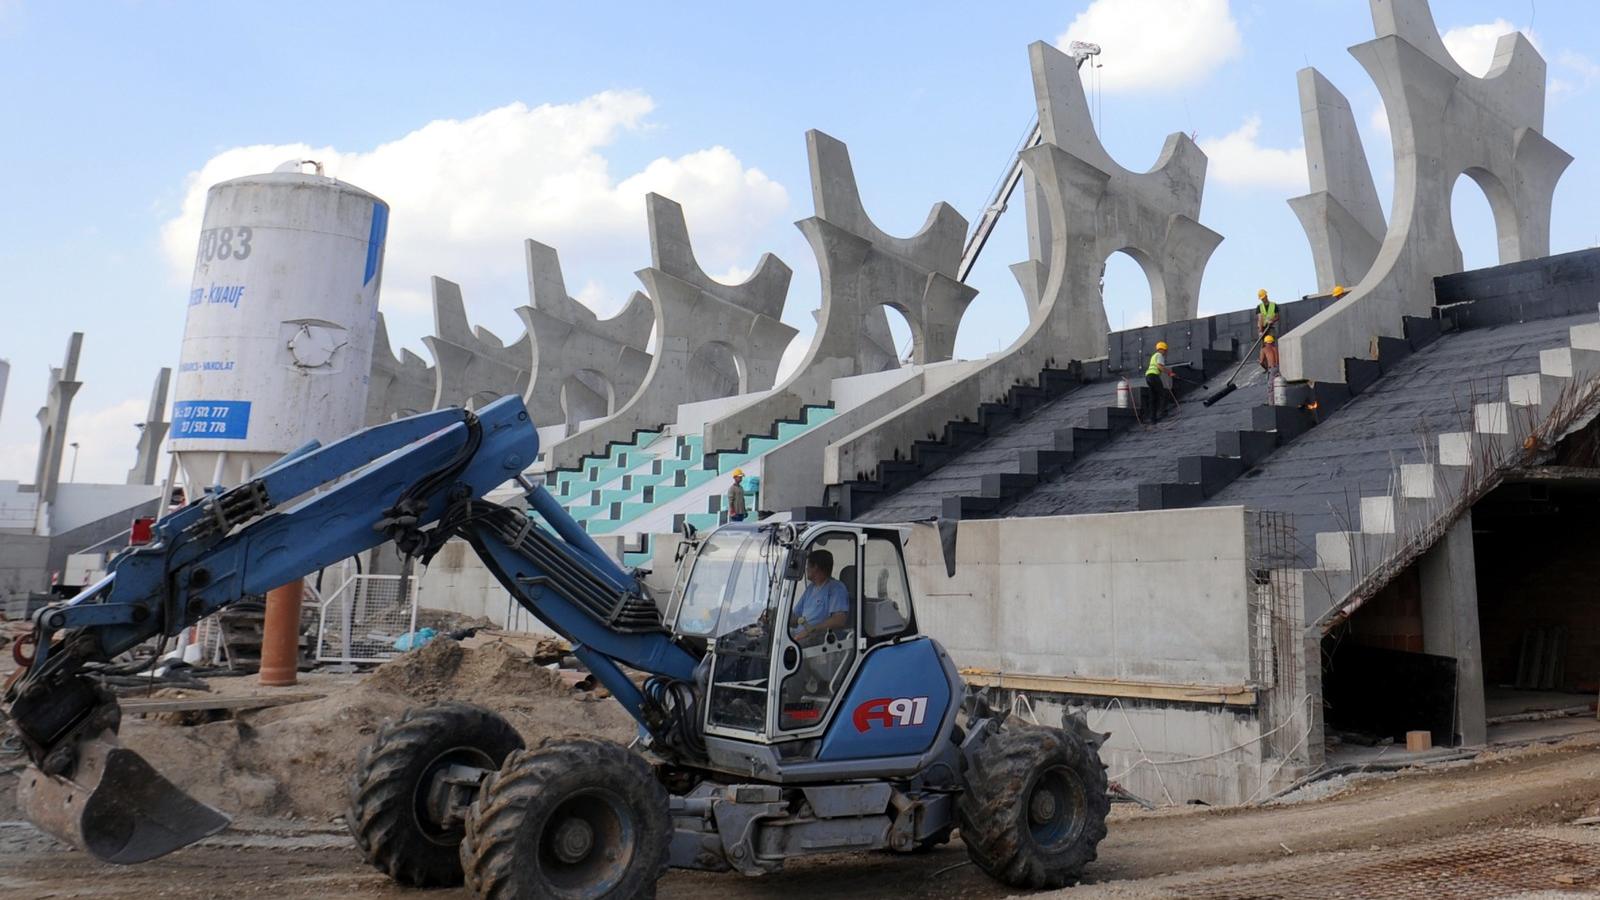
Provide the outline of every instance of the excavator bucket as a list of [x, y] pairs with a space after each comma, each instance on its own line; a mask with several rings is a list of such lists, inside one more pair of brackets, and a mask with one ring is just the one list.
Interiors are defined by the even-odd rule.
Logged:
[[116, 743], [109, 733], [81, 743], [78, 762], [70, 778], [48, 775], [32, 765], [23, 772], [17, 793], [22, 815], [40, 829], [110, 864], [133, 864], [154, 859], [225, 829], [230, 818], [193, 798], [162, 776], [135, 752]]

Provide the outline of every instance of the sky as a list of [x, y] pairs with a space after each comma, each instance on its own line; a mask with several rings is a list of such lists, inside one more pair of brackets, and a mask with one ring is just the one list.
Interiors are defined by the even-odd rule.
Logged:
[[[787, 4], [280, 2], [269, 4], [0, 0], [0, 211], [0, 357], [12, 366], [0, 413], [0, 479], [31, 480], [49, 367], [60, 364], [71, 331], [86, 333], [68, 440], [80, 443], [76, 481], [124, 481], [158, 368], [176, 365], [205, 188], [218, 180], [269, 170], [291, 157], [322, 159], [332, 174], [384, 197], [393, 207], [381, 302], [394, 344], [427, 356], [420, 339], [430, 328], [429, 275], [461, 283], [472, 320], [511, 342], [522, 330], [513, 310], [527, 301], [521, 242], [530, 237], [558, 248], [569, 291], [605, 316], [641, 287], [632, 273], [649, 264], [643, 195], [654, 190], [682, 203], [701, 266], [723, 280], [741, 280], [768, 251], [795, 269], [784, 318], [801, 331], [785, 361], [802, 357], [819, 300], [817, 266], [795, 222], [813, 214], [804, 133], [814, 127], [848, 143], [868, 212], [890, 234], [911, 235], [942, 199], [976, 222], [1034, 114], [1026, 45], [1087, 38], [1104, 49], [1085, 79], [1103, 143], [1126, 169], [1147, 170], [1171, 131], [1190, 133], [1211, 158], [1200, 221], [1224, 236], [1201, 282], [1201, 313], [1249, 307], [1259, 286], [1284, 299], [1315, 290], [1310, 249], [1285, 199], [1307, 192], [1296, 70], [1313, 64], [1350, 98], [1386, 211], [1394, 179], [1388, 128], [1376, 88], [1345, 48], [1372, 38], [1371, 14], [1361, 1], [1089, 0], [1008, 3], [992, 9], [956, 2]], [[1552, 252], [1600, 244], [1600, 224], [1586, 208], [1600, 181], [1600, 24], [1581, 0], [1434, 0], [1434, 18], [1465, 69], [1486, 72], [1498, 34], [1526, 31], [1550, 65], [1545, 135], [1577, 158], [1556, 189]], [[1019, 197], [968, 281], [981, 290], [959, 328], [957, 355], [976, 358], [1011, 343], [1026, 324], [1024, 302], [1006, 266], [1027, 256]], [[1467, 267], [1498, 262], [1489, 205], [1469, 179], [1459, 181], [1452, 207]], [[1132, 259], [1117, 253], [1107, 263], [1105, 299], [1114, 330], [1149, 322], [1149, 287]]]

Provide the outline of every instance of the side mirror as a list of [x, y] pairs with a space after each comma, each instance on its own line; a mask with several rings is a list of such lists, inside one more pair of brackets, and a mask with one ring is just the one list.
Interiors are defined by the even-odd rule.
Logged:
[[803, 579], [805, 575], [805, 553], [799, 549], [792, 549], [787, 552], [785, 560], [784, 576], [785, 580], [796, 581]]

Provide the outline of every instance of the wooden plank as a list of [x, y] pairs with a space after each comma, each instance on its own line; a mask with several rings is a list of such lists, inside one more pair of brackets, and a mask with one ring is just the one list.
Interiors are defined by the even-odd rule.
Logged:
[[289, 692], [285, 693], [222, 697], [200, 696], [189, 698], [129, 698], [120, 700], [119, 705], [124, 713], [137, 714], [207, 710], [239, 710], [265, 708], [320, 699], [327, 695], [313, 692]]
[[970, 685], [1000, 687], [1027, 691], [1141, 699], [1148, 699], [1233, 706], [1254, 706], [1257, 701], [1256, 691], [1242, 685], [1213, 685], [1158, 683], [1059, 676], [1013, 674], [981, 669], [962, 669], [961, 675]]

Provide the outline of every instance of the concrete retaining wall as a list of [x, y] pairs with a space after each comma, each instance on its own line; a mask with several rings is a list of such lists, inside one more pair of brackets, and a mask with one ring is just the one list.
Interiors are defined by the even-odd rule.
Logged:
[[1242, 506], [1165, 511], [1018, 519], [961, 521], [958, 532], [956, 574], [947, 578], [935, 529], [913, 530], [907, 557], [921, 628], [942, 641], [960, 666], [1020, 674], [1237, 687], [1251, 679], [1246, 518]]

